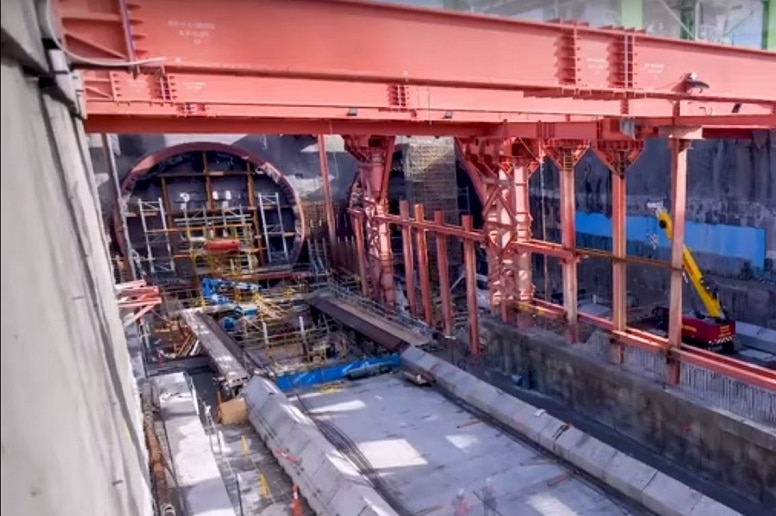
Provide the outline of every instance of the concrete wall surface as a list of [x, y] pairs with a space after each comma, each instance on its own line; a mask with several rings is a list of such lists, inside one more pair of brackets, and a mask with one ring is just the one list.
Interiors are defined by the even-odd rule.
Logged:
[[595, 420], [632, 440], [693, 471], [763, 507], [776, 507], [776, 430], [773, 426], [758, 424], [724, 411], [715, 409], [686, 397], [676, 391], [665, 389], [663, 383], [631, 373], [588, 354], [581, 345], [567, 346], [562, 338], [538, 327], [523, 331], [497, 321], [483, 319], [481, 334], [488, 344], [488, 363], [494, 369], [507, 375], [517, 374], [530, 376], [533, 389], [564, 404], [574, 411]]
[[127, 345], [119, 316], [84, 135], [79, 122], [73, 119], [64, 105], [42, 92], [35, 77], [26, 76], [18, 60], [30, 65], [20, 50], [26, 42], [40, 41], [29, 1], [2, 1], [2, 186], [0, 193], [2, 256], [0, 264], [2, 291], [0, 323], [2, 339], [1, 379], [2, 385], [2, 513], [10, 515], [86, 515], [139, 516], [153, 514], [138, 394], [130, 368]]

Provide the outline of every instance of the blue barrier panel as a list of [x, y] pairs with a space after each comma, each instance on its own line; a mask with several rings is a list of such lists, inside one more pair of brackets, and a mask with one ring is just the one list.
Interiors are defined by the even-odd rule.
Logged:
[[344, 364], [340, 364], [297, 373], [291, 373], [278, 377], [276, 381], [278, 388], [282, 391], [287, 391], [303, 387], [307, 387], [336, 381], [344, 379], [347, 375], [360, 369], [365, 368], [384, 365], [388, 366], [399, 367], [401, 364], [400, 354], [396, 353], [388, 356], [370, 358], [358, 360]]
[[[695, 252], [746, 260], [755, 268], [763, 268], [765, 264], [766, 249], [765, 228], [719, 224], [711, 224], [688, 221], [686, 225], [686, 245]], [[649, 235], [657, 234], [659, 247], [670, 248], [670, 244], [663, 231], [658, 225], [655, 217], [647, 216], [628, 216], [626, 224], [627, 238], [629, 242], [640, 241], [644, 243]], [[594, 236], [612, 238], [612, 220], [604, 214], [577, 212], [575, 217], [577, 233]]]

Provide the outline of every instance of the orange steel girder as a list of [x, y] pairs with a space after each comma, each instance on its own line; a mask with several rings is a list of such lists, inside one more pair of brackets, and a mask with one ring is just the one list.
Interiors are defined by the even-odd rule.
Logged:
[[[437, 134], [468, 136], [488, 134], [488, 126], [529, 121], [568, 122], [567, 114], [616, 117], [664, 117], [653, 124], [646, 118], [636, 125], [674, 124], [677, 116], [698, 116], [707, 124], [726, 124], [727, 114], [759, 114], [757, 126], [774, 125], [776, 53], [668, 39], [616, 29], [595, 29], [577, 24], [541, 23], [348, 0], [227, 1], [189, 0], [182, 11], [177, 0], [56, 0], [54, 21], [68, 49], [86, 58], [118, 61], [153, 60], [139, 65], [109, 69], [82, 62], [89, 131], [122, 132], [251, 132], [381, 134]], [[381, 121], [381, 129], [358, 126]], [[531, 48], [517, 59], [514, 49]], [[329, 125], [337, 122], [344, 126], [336, 131]], [[564, 139], [568, 135], [545, 135]]]
[[[378, 219], [388, 214], [388, 187], [395, 142], [395, 137], [375, 136], [371, 137], [359, 136], [344, 136], [346, 149], [359, 161], [358, 174], [364, 216], [362, 221], [358, 216], [353, 225], [364, 224], [366, 239], [357, 238], [357, 244], [360, 248], [362, 240], [366, 249], [358, 248], [359, 259], [366, 255], [368, 268], [366, 272], [373, 286], [375, 297], [385, 302], [387, 306], [393, 307], [395, 302], [394, 259], [391, 247], [390, 229], [387, 223]], [[362, 282], [366, 281], [368, 277], [362, 277]]]

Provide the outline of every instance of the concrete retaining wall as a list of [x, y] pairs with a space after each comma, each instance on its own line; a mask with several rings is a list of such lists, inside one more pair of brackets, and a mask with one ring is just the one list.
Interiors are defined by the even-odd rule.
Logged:
[[501, 390], [446, 362], [416, 348], [409, 348], [401, 355], [404, 365], [416, 371], [421, 371], [434, 377], [438, 386], [477, 409], [486, 413], [555, 454], [625, 495], [661, 515], [671, 515], [724, 516], [738, 513], [678, 481], [600, 441], [539, 409], [517, 399]]
[[244, 391], [249, 420], [265, 443], [272, 451], [285, 471], [293, 480], [313, 510], [319, 515], [392, 516], [397, 514], [369, 484], [366, 478], [320, 433], [312, 420], [303, 413], [272, 383], [262, 378], [254, 377]]
[[63, 98], [72, 92], [67, 73], [49, 71], [36, 12], [39, 3], [26, 0], [3, 0], [1, 18], [2, 38], [1, 89], [2, 186], [0, 193], [2, 302], [0, 308], [2, 351], [2, 395], [1, 414], [2, 456], [1, 513], [19, 515], [80, 515], [149, 516], [153, 514], [148, 463], [138, 391], [130, 364], [130, 357], [118, 309], [111, 270], [80, 118], [74, 117]]
[[[537, 328], [524, 332], [496, 321], [485, 319], [482, 323], [482, 336], [489, 344], [487, 360], [490, 367], [506, 375], [530, 374], [533, 389], [573, 409], [576, 413], [599, 423], [737, 494], [765, 507], [776, 507], [776, 434], [773, 429], [703, 404], [664, 387], [662, 383], [628, 372], [597, 357], [588, 355], [583, 345], [567, 346], [561, 337]], [[744, 396], [739, 392], [728, 392], [729, 396]]]

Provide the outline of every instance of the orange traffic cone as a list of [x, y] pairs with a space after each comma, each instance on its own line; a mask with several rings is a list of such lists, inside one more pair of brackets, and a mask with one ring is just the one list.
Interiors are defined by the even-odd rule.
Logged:
[[298, 492], [298, 487], [295, 485], [293, 485], [293, 489], [292, 512], [292, 516], [303, 516], [303, 514]]

